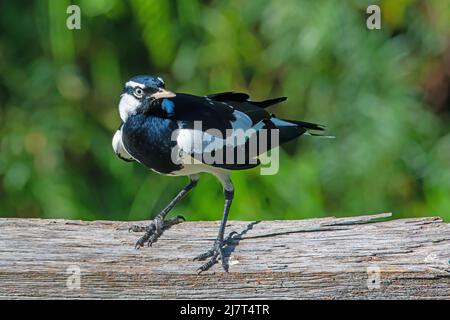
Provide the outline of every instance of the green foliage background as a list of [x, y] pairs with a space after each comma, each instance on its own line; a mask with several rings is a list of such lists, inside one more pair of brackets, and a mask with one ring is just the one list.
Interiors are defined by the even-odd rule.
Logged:
[[[119, 123], [117, 106], [123, 83], [133, 75], [147, 73], [163, 76], [170, 90], [200, 94], [232, 90], [249, 92], [255, 100], [286, 95], [289, 101], [270, 110], [279, 116], [326, 124], [334, 140], [306, 137], [285, 146], [281, 151], [280, 172], [273, 176], [259, 176], [259, 170], [234, 173], [233, 178], [237, 192], [231, 215], [232, 219], [289, 219], [311, 217], [355, 215], [392, 211], [395, 217], [438, 215], [450, 221], [450, 0], [345, 1], [325, 0], [177, 1], [139, 0], [129, 2], [108, 0], [44, 0], [40, 1], [1, 1], [0, 9], [0, 216], [88, 219], [145, 219], [158, 212], [187, 181], [183, 178], [161, 177], [139, 165], [119, 161], [112, 152], [111, 138]], [[173, 211], [190, 219], [219, 219], [223, 204], [221, 187], [214, 178], [205, 175], [196, 190]], [[366, 28], [366, 7], [374, 2], [382, 7], [382, 30], [371, 31]], [[82, 13], [81, 30], [68, 30], [66, 8], [70, 3], [79, 5]]]

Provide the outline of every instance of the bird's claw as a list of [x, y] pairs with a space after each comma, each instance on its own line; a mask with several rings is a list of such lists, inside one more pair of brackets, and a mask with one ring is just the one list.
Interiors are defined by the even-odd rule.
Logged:
[[213, 249], [211, 249], [204, 253], [194, 258], [194, 261], [197, 260], [201, 261], [210, 258], [207, 262], [202, 265], [197, 269], [197, 273], [199, 274], [209, 269], [215, 264], [216, 264], [218, 259], [220, 259], [222, 264], [223, 269], [227, 272], [228, 272], [228, 267], [224, 260], [223, 255], [223, 247], [222, 249], [223, 244], [219, 243], [220, 244], [215, 245]]
[[131, 226], [128, 230], [128, 232], [146, 232], [148, 230], [149, 226], [142, 226], [138, 225], [135, 225]]
[[156, 217], [148, 226], [141, 226], [135, 225], [129, 228], [129, 232], [146, 232], [143, 236], [139, 238], [135, 245], [135, 249], [142, 247], [147, 243], [148, 247], [152, 246], [153, 243], [155, 243], [165, 230], [176, 224], [183, 222], [185, 219], [184, 217], [179, 215], [168, 220], [164, 220], [160, 217]]
[[220, 240], [216, 240], [213, 247], [209, 250], [197, 256], [192, 260], [197, 261], [202, 261], [208, 258], [212, 258], [197, 269], [197, 273], [199, 274], [202, 272], [206, 271], [211, 268], [215, 264], [216, 264], [218, 259], [222, 260], [221, 261], [222, 267], [226, 273], [228, 271], [228, 265], [225, 261], [223, 251], [224, 246], [228, 245], [233, 240], [233, 236], [238, 233], [233, 231], [227, 237], [227, 238], [221, 241]]

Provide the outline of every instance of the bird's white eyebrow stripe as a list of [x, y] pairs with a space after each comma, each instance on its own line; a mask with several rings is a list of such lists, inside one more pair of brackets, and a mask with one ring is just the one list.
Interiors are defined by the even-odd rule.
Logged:
[[143, 88], [146, 87], [142, 84], [138, 83], [134, 81], [130, 81], [126, 82], [125, 86], [127, 87], [129, 86], [134, 88], [137, 87]]

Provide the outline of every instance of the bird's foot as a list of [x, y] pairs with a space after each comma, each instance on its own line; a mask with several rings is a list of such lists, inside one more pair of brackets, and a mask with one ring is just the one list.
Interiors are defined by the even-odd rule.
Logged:
[[147, 243], [147, 246], [150, 246], [157, 241], [159, 237], [163, 234], [164, 231], [168, 229], [172, 226], [179, 223], [185, 221], [184, 217], [178, 216], [172, 218], [168, 220], [164, 220], [158, 216], [148, 225], [144, 226], [135, 225], [129, 228], [129, 232], [146, 232], [143, 236], [139, 238], [135, 245], [135, 249], [138, 249], [143, 246]]
[[197, 273], [199, 274], [210, 269], [213, 265], [217, 263], [218, 259], [222, 260], [221, 261], [222, 267], [226, 273], [228, 270], [228, 264], [229, 263], [225, 262], [223, 251], [224, 247], [230, 244], [233, 239], [233, 236], [237, 234], [236, 232], [231, 232], [226, 239], [222, 240], [217, 239], [211, 249], [197, 256], [192, 260], [197, 261], [207, 260], [205, 259], [210, 258], [209, 260], [197, 269]]

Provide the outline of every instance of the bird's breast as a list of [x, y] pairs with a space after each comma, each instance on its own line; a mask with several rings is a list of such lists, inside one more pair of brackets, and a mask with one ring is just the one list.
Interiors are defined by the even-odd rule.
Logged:
[[174, 133], [178, 127], [176, 122], [170, 119], [166, 119], [142, 114], [138, 114], [129, 117], [124, 124], [122, 131], [122, 139], [125, 147], [129, 154], [143, 164], [152, 169], [161, 173], [169, 173], [179, 169], [181, 166], [172, 161], [172, 152], [176, 144], [176, 136]]

